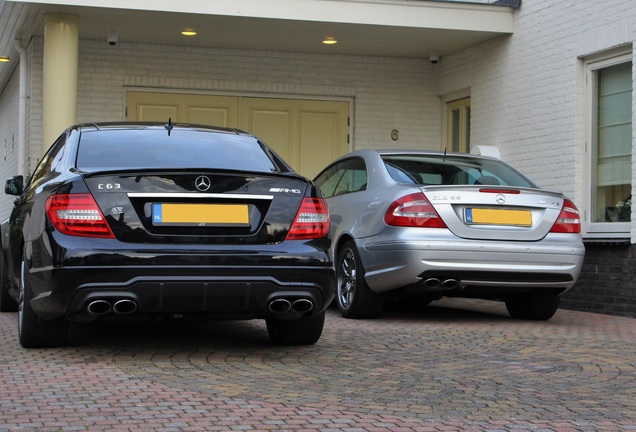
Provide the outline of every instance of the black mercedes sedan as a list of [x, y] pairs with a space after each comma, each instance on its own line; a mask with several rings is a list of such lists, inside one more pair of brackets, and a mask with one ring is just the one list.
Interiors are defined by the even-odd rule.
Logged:
[[48, 347], [66, 344], [68, 323], [110, 318], [152, 318], [194, 316], [205, 319], [265, 319], [271, 342], [284, 345], [314, 344], [322, 334], [326, 309], [334, 297], [334, 268], [330, 255], [330, 220], [327, 206], [317, 186], [292, 170], [281, 158], [255, 136], [239, 130], [167, 123], [113, 123], [76, 125], [66, 130], [43, 156], [29, 181], [17, 175], [6, 181], [5, 193], [17, 196], [11, 216], [2, 224], [2, 266], [0, 290], [0, 311], [19, 310], [19, 340], [23, 347]]

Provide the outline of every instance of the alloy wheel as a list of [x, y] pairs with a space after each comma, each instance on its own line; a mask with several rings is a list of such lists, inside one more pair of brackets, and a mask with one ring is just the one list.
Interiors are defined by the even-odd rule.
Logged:
[[355, 257], [351, 249], [346, 248], [343, 252], [340, 264], [340, 270], [338, 274], [338, 301], [343, 309], [348, 309], [351, 305], [355, 295], [357, 271]]

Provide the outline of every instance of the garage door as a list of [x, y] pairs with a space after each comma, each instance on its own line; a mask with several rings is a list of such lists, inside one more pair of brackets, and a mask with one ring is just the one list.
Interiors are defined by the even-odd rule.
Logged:
[[131, 121], [155, 121], [166, 122], [170, 117], [173, 122], [178, 122], [240, 128], [258, 136], [270, 146], [298, 172], [312, 179], [325, 166], [334, 159], [346, 153], [349, 149], [349, 101], [333, 101], [221, 96], [148, 92], [127, 92], [127, 119]]

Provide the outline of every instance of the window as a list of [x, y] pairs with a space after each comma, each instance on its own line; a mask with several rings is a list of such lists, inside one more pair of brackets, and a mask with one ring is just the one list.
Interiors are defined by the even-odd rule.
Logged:
[[431, 155], [427, 156], [403, 154], [395, 155], [388, 154], [381, 157], [390, 175], [396, 182], [409, 184], [426, 185], [500, 185], [532, 188], [536, 186], [528, 179], [510, 166], [501, 161], [464, 156], [442, 155]]
[[632, 53], [588, 63], [588, 95], [590, 102], [588, 106], [589, 131], [588, 136], [589, 170], [589, 205], [587, 217], [587, 232], [591, 234], [607, 235], [615, 237], [628, 235], [631, 226], [632, 142], [632, 105], [633, 101], [632, 64]]
[[449, 151], [466, 153], [470, 151], [470, 124], [471, 118], [470, 97], [458, 100], [447, 103], [448, 111], [448, 115], [447, 119], [448, 125], [448, 130], [447, 137], [448, 141], [446, 147]]
[[38, 164], [27, 186], [28, 187], [39, 184], [43, 178], [50, 178], [51, 175], [55, 176], [60, 175], [54, 173], [60, 161], [64, 155], [64, 151], [67, 138], [67, 135], [65, 131], [49, 149]]
[[283, 172], [287, 170], [256, 138], [232, 133], [198, 130], [174, 129], [170, 134], [163, 128], [149, 129], [113, 129], [91, 130], [82, 132], [77, 159], [77, 167], [88, 172], [99, 170], [171, 168], [177, 169], [190, 168], [208, 168], [262, 172]]
[[322, 172], [314, 181], [319, 187], [326, 198], [347, 193], [365, 190], [367, 185], [367, 175], [365, 163], [362, 159], [356, 158], [345, 160], [331, 166]]

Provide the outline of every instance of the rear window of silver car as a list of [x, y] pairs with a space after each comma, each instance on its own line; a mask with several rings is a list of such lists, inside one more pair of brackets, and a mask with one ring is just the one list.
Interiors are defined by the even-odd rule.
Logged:
[[537, 187], [533, 182], [508, 165], [498, 160], [454, 156], [450, 155], [431, 155], [382, 155], [382, 159], [390, 175], [396, 182], [409, 184], [424, 185], [479, 185], [527, 187], [533, 188]]
[[81, 134], [76, 166], [84, 171], [161, 168], [165, 169], [206, 168], [262, 172], [271, 172], [288, 171], [283, 167], [279, 166], [267, 148], [260, 143], [255, 137], [228, 133], [199, 130], [184, 130], [176, 128], [168, 132], [162, 129], [122, 129], [85, 131]]

